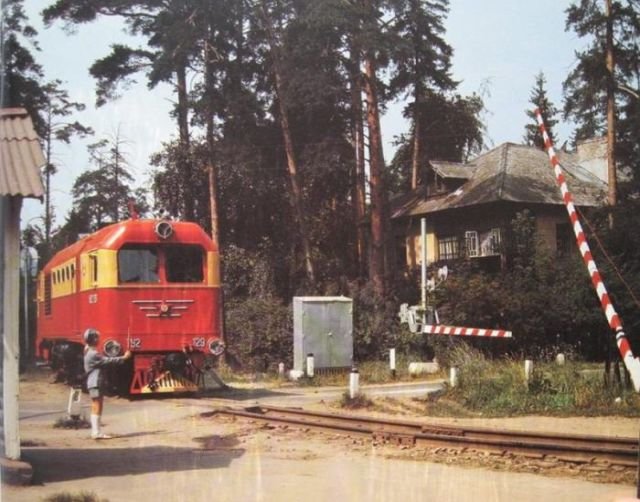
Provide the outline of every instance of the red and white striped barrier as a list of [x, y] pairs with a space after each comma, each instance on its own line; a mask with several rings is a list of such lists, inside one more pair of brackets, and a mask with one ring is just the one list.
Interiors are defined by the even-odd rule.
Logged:
[[439, 325], [429, 325], [425, 324], [422, 329], [422, 332], [426, 334], [454, 335], [461, 336], [474, 336], [492, 338], [512, 338], [512, 331], [474, 328], [458, 327]]
[[[408, 304], [402, 304], [400, 308], [399, 317], [401, 323], [407, 323], [411, 332], [416, 333], [462, 336], [476, 336], [490, 338], [512, 338], [512, 332], [504, 330], [475, 328], [447, 326], [438, 324], [427, 324], [424, 312], [420, 307], [416, 306], [409, 307]], [[437, 312], [435, 312], [435, 322], [438, 323]]]
[[538, 125], [543, 136], [548, 155], [555, 173], [556, 181], [561, 191], [564, 203], [571, 221], [581, 255], [590, 275], [592, 283], [600, 300], [601, 305], [608, 322], [615, 333], [617, 345], [625, 365], [630, 374], [636, 392], [640, 392], [640, 360], [634, 356], [623, 329], [621, 321], [611, 302], [608, 293], [596, 266], [577, 214], [571, 195], [550, 138], [548, 135], [539, 108], [535, 112]]

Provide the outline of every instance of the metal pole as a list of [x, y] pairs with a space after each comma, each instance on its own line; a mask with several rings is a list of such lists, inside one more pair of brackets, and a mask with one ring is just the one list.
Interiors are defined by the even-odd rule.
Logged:
[[24, 358], [25, 364], [29, 356], [29, 343], [30, 339], [29, 334], [29, 285], [30, 263], [30, 255], [29, 250], [26, 246], [23, 250], [23, 264], [24, 272], [23, 276], [24, 284], [23, 306], [24, 312]]
[[426, 218], [421, 218], [421, 306], [423, 311], [423, 315], [425, 315], [426, 307], [427, 275], [427, 261], [426, 238]]
[[639, 448], [638, 449], [638, 458], [637, 477], [637, 488], [636, 497], [640, 499], [640, 434], [638, 444]]

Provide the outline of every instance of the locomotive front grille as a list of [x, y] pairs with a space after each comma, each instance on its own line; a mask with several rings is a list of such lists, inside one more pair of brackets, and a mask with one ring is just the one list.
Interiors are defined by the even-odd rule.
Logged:
[[148, 318], [171, 318], [182, 317], [182, 313], [188, 310], [189, 306], [194, 303], [194, 300], [190, 300], [133, 300], [132, 303], [136, 305]]
[[169, 370], [149, 384], [145, 385], [139, 392], [143, 394], [154, 393], [183, 392], [195, 392], [199, 389], [196, 384], [185, 378], [180, 376], [174, 375]]

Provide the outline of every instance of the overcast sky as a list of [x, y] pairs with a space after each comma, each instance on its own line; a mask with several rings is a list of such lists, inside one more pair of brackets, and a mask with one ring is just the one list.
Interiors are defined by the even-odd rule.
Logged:
[[[446, 40], [454, 48], [453, 75], [460, 83], [459, 92], [464, 95], [483, 91], [486, 107], [487, 143], [491, 148], [506, 141], [521, 142], [527, 120], [525, 110], [529, 108], [529, 95], [534, 84], [534, 77], [540, 70], [545, 73], [550, 100], [560, 109], [562, 102], [562, 82], [575, 63], [575, 50], [580, 50], [586, 42], [565, 31], [565, 10], [571, 2], [552, 0], [539, 0], [535, 2], [496, 0], [451, 0], [450, 11], [446, 24]], [[61, 168], [52, 181], [56, 224], [62, 224], [71, 205], [70, 191], [74, 180], [88, 167], [86, 149], [87, 143], [119, 133], [127, 142], [125, 150], [138, 185], [148, 185], [149, 155], [161, 149], [161, 143], [177, 135], [175, 121], [168, 116], [172, 95], [167, 85], [149, 91], [143, 79], [124, 93], [119, 100], [98, 109], [93, 106], [95, 84], [87, 72], [91, 62], [108, 53], [110, 44], [128, 39], [117, 19], [102, 18], [99, 22], [82, 26], [72, 35], [66, 34], [59, 23], [45, 30], [38, 13], [52, 2], [45, 0], [27, 0], [25, 7], [32, 24], [39, 32], [38, 39], [42, 50], [35, 56], [43, 66], [47, 80], [61, 79], [73, 100], [85, 103], [88, 108], [76, 118], [95, 130], [95, 136], [88, 141], [74, 141], [70, 147], [56, 144], [55, 159]], [[402, 117], [403, 102], [390, 105], [383, 119], [382, 129], [387, 161], [392, 158], [394, 137], [407, 131], [409, 125]], [[43, 214], [43, 205], [34, 201], [27, 201], [23, 213], [23, 224]], [[570, 124], [559, 124], [556, 131], [559, 143], [569, 138], [572, 128]]]

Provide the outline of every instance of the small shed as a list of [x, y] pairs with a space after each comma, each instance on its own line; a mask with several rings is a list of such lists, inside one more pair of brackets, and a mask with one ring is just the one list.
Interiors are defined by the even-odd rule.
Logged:
[[0, 359], [1, 370], [0, 427], [0, 455], [7, 459], [16, 460], [20, 459], [20, 446], [18, 420], [18, 393], [19, 371], [19, 307], [20, 215], [23, 198], [43, 198], [44, 191], [40, 176], [40, 169], [45, 163], [40, 143], [29, 114], [22, 108], [0, 108], [0, 347], [2, 351]]
[[314, 368], [319, 371], [346, 368], [350, 368], [353, 361], [353, 303], [351, 298], [341, 297], [293, 297], [294, 350], [294, 361], [293, 370], [304, 371], [308, 353], [314, 355]]

